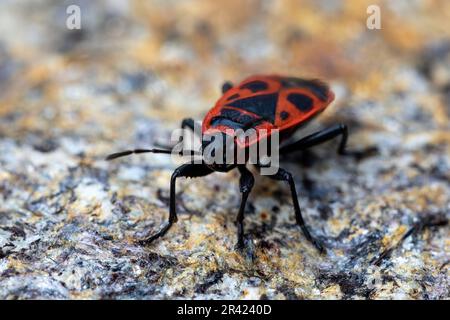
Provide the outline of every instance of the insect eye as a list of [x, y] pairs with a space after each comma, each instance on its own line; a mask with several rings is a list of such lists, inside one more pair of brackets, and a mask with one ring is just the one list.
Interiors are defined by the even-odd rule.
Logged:
[[230, 82], [229, 81], [225, 82], [222, 86], [222, 93], [225, 93], [230, 90], [233, 86], [234, 85]]

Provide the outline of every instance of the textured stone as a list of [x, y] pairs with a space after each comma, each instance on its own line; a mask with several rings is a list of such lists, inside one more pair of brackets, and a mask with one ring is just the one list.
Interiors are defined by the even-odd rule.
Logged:
[[[65, 29], [65, 3], [43, 0], [27, 4], [4, 0], [0, 6], [0, 253], [0, 298], [96, 299], [100, 298], [317, 299], [449, 299], [450, 246], [448, 220], [450, 209], [450, 79], [449, 74], [450, 48], [449, 1], [405, 1], [406, 8], [386, 0], [382, 2], [382, 30], [366, 30], [366, 7], [374, 1], [313, 1], [228, 1], [219, 3], [215, 1], [170, 2], [166, 1], [69, 1], [80, 4], [83, 18], [80, 32]], [[201, 118], [219, 96], [223, 80], [238, 81], [249, 74], [273, 72], [295, 76], [318, 77], [330, 82], [338, 99], [303, 133], [342, 121], [350, 126], [350, 149], [373, 148], [374, 154], [360, 159], [336, 156], [337, 141], [291, 157], [282, 164], [294, 174], [306, 222], [328, 250], [326, 255], [319, 255], [296, 227], [288, 187], [258, 176], [245, 218], [246, 248], [242, 254], [234, 249], [236, 238], [235, 217], [240, 199], [237, 171], [193, 180], [179, 180], [177, 202], [179, 221], [164, 238], [145, 248], [133, 241], [157, 229], [167, 219], [169, 178], [176, 165], [165, 155], [135, 156], [109, 163], [103, 160], [106, 154], [133, 146], [146, 147], [169, 140], [171, 130], [178, 127], [183, 117]]]

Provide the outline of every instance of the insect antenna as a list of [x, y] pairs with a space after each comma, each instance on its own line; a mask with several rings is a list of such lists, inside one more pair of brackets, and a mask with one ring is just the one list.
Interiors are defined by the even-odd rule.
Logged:
[[[171, 154], [173, 150], [159, 149], [154, 148], [152, 149], [140, 149], [128, 150], [115, 153], [113, 153], [107, 156], [105, 160], [109, 161], [110, 160], [116, 159], [122, 157], [128, 156], [133, 154], [150, 153]], [[191, 150], [185, 150], [190, 153], [191, 156], [197, 155], [201, 155], [201, 153]]]
[[150, 153], [156, 153], [171, 154], [172, 152], [171, 150], [157, 149], [135, 149], [133, 150], [128, 150], [110, 154], [106, 158], [106, 160], [111, 160], [122, 157], [132, 155], [130, 154]]

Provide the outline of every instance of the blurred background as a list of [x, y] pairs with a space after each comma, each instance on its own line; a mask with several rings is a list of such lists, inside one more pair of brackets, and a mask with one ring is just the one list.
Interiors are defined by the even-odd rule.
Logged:
[[[113, 0], [29, 1], [1, 0], [0, 5], [0, 298], [267, 298], [276, 299], [319, 298], [391, 298], [440, 299], [449, 297], [449, 228], [437, 228], [447, 223], [450, 210], [450, 0], [281, 0], [229, 0], [225, 1], [177, 0], [129, 1]], [[288, 188], [260, 178], [250, 200], [245, 229], [249, 239], [247, 253], [242, 256], [234, 251], [235, 233], [234, 218], [240, 197], [235, 173], [179, 183], [179, 221], [166, 238], [149, 248], [137, 247], [132, 240], [157, 229], [167, 216], [168, 183], [173, 165], [165, 155], [139, 156], [112, 163], [103, 162], [105, 155], [124, 148], [145, 147], [167, 138], [185, 116], [200, 120], [221, 95], [220, 88], [225, 79], [235, 82], [260, 72], [321, 79], [330, 83], [337, 99], [317, 120], [315, 127], [342, 122], [350, 125], [350, 149], [376, 148], [376, 154], [360, 161], [334, 156], [335, 141], [300, 156], [287, 168], [294, 172], [305, 217], [313, 233], [326, 244], [328, 255], [320, 257], [295, 227]], [[375, 13], [372, 8], [379, 8], [381, 29], [367, 28]], [[77, 20], [78, 7], [80, 28], [69, 29]]]
[[[428, 107], [428, 116], [445, 125], [448, 119], [450, 3], [444, 0], [384, 1], [340, 1], [330, 0], [308, 1], [293, 0], [275, 1], [257, 1], [251, 0], [218, 2], [193, 0], [185, 1], [5, 1], [0, 4], [0, 95], [1, 135], [18, 138], [28, 134], [48, 135], [47, 139], [55, 139], [63, 132], [89, 139], [127, 139], [143, 119], [155, 119], [171, 125], [188, 116], [200, 120], [220, 95], [220, 86], [226, 79], [238, 81], [251, 74], [274, 73], [325, 79], [334, 85], [340, 103], [351, 96], [384, 104], [385, 93], [410, 89], [416, 94], [423, 94], [427, 85], [435, 86], [437, 92], [426, 92], [421, 98]], [[379, 106], [365, 120], [373, 126], [389, 125], [389, 117], [408, 119], [414, 116], [406, 109], [394, 115], [391, 108]], [[81, 29], [68, 29], [66, 24], [70, 14], [65, 11], [73, 3], [81, 9]], [[367, 12], [370, 4], [380, 7], [381, 29], [368, 30], [367, 20], [371, 14]], [[327, 116], [337, 113], [340, 118], [350, 115], [344, 108], [330, 108]]]

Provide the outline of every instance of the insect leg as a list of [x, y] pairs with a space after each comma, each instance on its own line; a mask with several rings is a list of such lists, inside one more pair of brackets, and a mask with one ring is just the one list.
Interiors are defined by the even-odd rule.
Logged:
[[307, 149], [316, 145], [323, 143], [332, 139], [340, 135], [342, 136], [337, 152], [342, 155], [352, 156], [359, 160], [366, 157], [373, 155], [377, 152], [377, 147], [369, 147], [362, 150], [354, 150], [350, 151], [346, 150], [346, 146], [348, 137], [348, 129], [346, 125], [342, 124], [339, 124], [323, 130], [322, 130], [307, 136], [297, 141], [287, 145], [280, 148], [280, 154], [286, 154]]
[[342, 124], [338, 124], [329, 128], [316, 132], [301, 139], [291, 144], [284, 146], [280, 148], [280, 154], [286, 154], [291, 152], [304, 150], [316, 145], [323, 143], [332, 139], [340, 135], [342, 136], [338, 149], [338, 154], [345, 154], [347, 153], [345, 149], [348, 137], [348, 130], [346, 125]]
[[237, 167], [241, 175], [240, 178], [240, 191], [242, 195], [240, 206], [236, 220], [237, 226], [237, 238], [238, 240], [236, 246], [239, 249], [244, 247], [244, 232], [243, 227], [244, 213], [247, 199], [253, 187], [254, 183], [254, 178], [251, 172], [243, 165]]
[[181, 127], [183, 129], [188, 128], [192, 130], [195, 133], [201, 134], [201, 124], [200, 124], [191, 118], [186, 118], [182, 120]]
[[278, 172], [274, 175], [268, 177], [275, 180], [284, 181], [288, 182], [289, 186], [290, 186], [291, 194], [295, 212], [295, 216], [297, 224], [299, 225], [303, 232], [307, 240], [311, 242], [320, 252], [324, 252], [325, 249], [320, 242], [312, 237], [307, 227], [304, 222], [301, 211], [298, 199], [294, 180], [291, 173], [281, 168], [279, 168]]
[[171, 177], [170, 188], [170, 192], [169, 215], [168, 222], [156, 233], [145, 239], [139, 240], [138, 241], [139, 244], [144, 245], [149, 244], [155, 240], [163, 236], [177, 220], [175, 197], [176, 197], [176, 179], [180, 177], [188, 177], [192, 178], [205, 176], [213, 172], [210, 168], [203, 164], [193, 164], [190, 163], [179, 166], [173, 173]]

